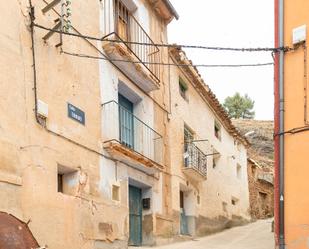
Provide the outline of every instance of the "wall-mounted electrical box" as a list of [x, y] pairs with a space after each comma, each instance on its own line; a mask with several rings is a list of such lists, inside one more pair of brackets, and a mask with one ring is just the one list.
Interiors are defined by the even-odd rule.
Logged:
[[306, 25], [303, 25], [293, 29], [293, 45], [297, 45], [298, 44], [306, 41]]
[[38, 100], [37, 105], [37, 111], [39, 115], [45, 118], [49, 117], [48, 116], [48, 104], [47, 104], [44, 102], [40, 100]]
[[144, 198], [142, 201], [143, 208], [144, 210], [148, 210], [152, 207], [150, 206], [151, 204], [151, 199], [149, 198]]

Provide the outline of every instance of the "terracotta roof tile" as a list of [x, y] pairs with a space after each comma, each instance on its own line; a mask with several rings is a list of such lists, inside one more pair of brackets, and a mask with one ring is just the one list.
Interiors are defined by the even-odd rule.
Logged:
[[170, 54], [177, 64], [183, 64], [192, 65], [189, 67], [181, 67], [186, 74], [190, 77], [192, 83], [218, 116], [223, 125], [231, 135], [241, 141], [245, 146], [249, 146], [250, 144], [246, 138], [242, 135], [232, 123], [230, 118], [228, 114], [215, 95], [204, 81], [201, 76], [197, 68], [193, 66], [192, 61], [188, 59], [184, 51], [179, 47], [174, 47], [169, 49]]

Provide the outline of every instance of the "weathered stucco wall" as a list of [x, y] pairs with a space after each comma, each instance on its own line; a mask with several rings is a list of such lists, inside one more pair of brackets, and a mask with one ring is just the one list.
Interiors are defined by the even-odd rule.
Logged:
[[[308, 244], [309, 234], [308, 230], [309, 218], [307, 208], [309, 205], [309, 197], [305, 194], [308, 189], [308, 177], [309, 173], [308, 164], [308, 149], [309, 137], [307, 132], [303, 132], [292, 135], [285, 134], [284, 139], [285, 143], [284, 148], [285, 153], [284, 158], [284, 174], [285, 178], [284, 183], [284, 225], [285, 241], [286, 247], [298, 249], [308, 248]], [[308, 61], [308, 55], [304, 50], [303, 45], [300, 45], [296, 50], [284, 54], [284, 130], [287, 131], [299, 127], [308, 126], [305, 122], [305, 115], [308, 115], [308, 110], [304, 109], [306, 104], [308, 107], [308, 101], [305, 96], [308, 95], [307, 80], [305, 72], [308, 68], [306, 61]], [[308, 31], [309, 17], [307, 13], [309, 6], [309, 2], [302, 0], [294, 1], [288, 0], [284, 2], [284, 46], [293, 47], [293, 29], [303, 25], [307, 25], [306, 40], [306, 44], [308, 41]]]
[[[0, 32], [1, 58], [0, 91], [2, 95], [0, 102], [0, 113], [7, 118], [0, 121], [0, 165], [1, 199], [0, 210], [11, 213], [25, 222], [30, 221], [29, 226], [39, 243], [50, 248], [77, 248], [81, 245], [85, 248], [93, 248], [94, 244], [107, 243], [116, 240], [127, 242], [127, 219], [128, 211], [126, 199], [117, 206], [106, 198], [99, 187], [102, 180], [100, 174], [100, 156], [94, 151], [101, 151], [101, 106], [99, 78], [99, 61], [71, 57], [60, 53], [60, 50], [55, 48], [59, 38], [56, 34], [45, 44], [42, 39], [46, 32], [35, 28], [34, 37], [37, 77], [37, 90], [38, 98], [48, 104], [49, 114], [46, 124], [46, 129], [36, 123], [34, 113], [33, 69], [32, 64], [30, 27], [28, 1], [11, 1], [0, 3], [0, 7], [3, 12]], [[82, 33], [96, 36], [99, 32], [99, 3], [94, 1], [77, 1], [72, 4], [72, 24]], [[69, 195], [57, 192], [57, 175], [59, 166], [65, 167], [77, 172]], [[88, 54], [97, 53], [84, 39], [64, 37], [63, 49], [70, 52], [80, 52]], [[51, 28], [57, 15], [51, 11], [45, 15], [40, 11], [45, 5], [44, 1], [35, 1], [35, 22]], [[67, 106], [68, 102], [85, 111], [86, 119], [85, 127], [67, 116]]]
[[[236, 145], [233, 137], [221, 125], [221, 141], [216, 138], [214, 134], [214, 126], [215, 120], [221, 122], [219, 118], [192, 86], [188, 77], [175, 67], [171, 67], [171, 90], [172, 94], [171, 101], [172, 112], [169, 126], [170, 130], [170, 143], [174, 145], [171, 149], [172, 194], [173, 209], [179, 212], [179, 190], [185, 191], [190, 207], [184, 207], [188, 215], [196, 217], [196, 229], [195, 233], [202, 234], [213, 232], [225, 227], [229, 220], [238, 218], [249, 219], [249, 200], [246, 157], [246, 149], [242, 144]], [[207, 160], [207, 180], [198, 183], [191, 181], [182, 173], [184, 146], [184, 127], [185, 125], [195, 132], [194, 140], [206, 140], [208, 141], [195, 143], [206, 154], [211, 154], [219, 151], [220, 155], [215, 167], [213, 167], [213, 156], [209, 156]], [[187, 101], [179, 94], [179, 76], [184, 80], [188, 88], [186, 92], [187, 96]], [[232, 205], [231, 198], [238, 198], [236, 205]], [[240, 176], [237, 176], [237, 165], [241, 166]], [[224, 208], [222, 202], [226, 203]], [[199, 197], [200, 203], [197, 202]]]
[[[143, 188], [142, 197], [151, 198], [151, 210], [143, 210], [143, 230], [144, 244], [156, 244], [160, 239], [170, 241], [171, 237], [179, 235], [179, 191], [183, 190], [191, 234], [201, 235], [222, 229], [235, 217], [248, 218], [248, 201], [246, 165], [246, 150], [242, 145], [235, 146], [233, 137], [223, 128], [221, 143], [213, 134], [215, 114], [188, 82], [189, 103], [181, 98], [178, 87], [178, 76], [186, 77], [175, 67], [160, 66], [160, 89], [149, 93], [144, 92], [120, 70], [107, 61], [70, 56], [54, 46], [60, 41], [57, 33], [45, 42], [41, 38], [48, 32], [34, 27], [34, 41], [36, 80], [34, 76], [28, 0], [1, 2], [2, 18], [0, 33], [0, 115], [5, 118], [0, 120], [0, 198], [0, 211], [8, 212], [28, 223], [30, 228], [40, 245], [47, 245], [50, 249], [67, 248], [122, 248], [127, 245], [129, 226], [128, 187], [132, 185]], [[111, 158], [108, 152], [103, 149], [102, 142], [112, 134], [104, 129], [111, 121], [105, 119], [102, 104], [111, 100], [118, 101], [119, 81], [126, 85], [139, 99], [134, 114], [163, 137], [163, 171], [136, 168], [118, 159]], [[208, 157], [208, 179], [201, 183], [192, 182], [180, 171], [183, 164], [183, 133], [184, 123], [196, 132], [196, 139], [209, 139], [208, 143], [200, 143], [201, 149], [212, 154], [213, 148], [221, 154], [217, 167], [212, 168], [212, 157]], [[102, 1], [72, 1], [72, 31], [97, 37], [102, 33]], [[167, 24], [154, 10], [148, 1], [140, 0], [135, 2], [138, 6], [137, 18], [156, 43], [167, 42]], [[100, 56], [104, 53], [100, 42], [86, 40], [82, 38], [64, 36], [62, 50], [66, 52]], [[45, 14], [40, 10], [47, 4], [43, 0], [34, 2], [35, 23], [51, 28], [58, 17], [59, 7]], [[45, 124], [41, 125], [36, 122], [34, 110], [34, 89], [37, 90], [37, 98], [47, 103], [49, 113]], [[85, 112], [85, 125], [68, 118], [67, 103], [72, 104]], [[65, 177], [67, 184], [64, 188], [64, 193], [58, 192], [58, 174], [71, 173]], [[162, 62], [169, 62], [168, 50], [163, 47], [160, 51]], [[112, 185], [119, 186], [119, 200], [112, 200]], [[236, 206], [231, 205], [231, 196], [239, 199]], [[237, 178], [237, 164], [241, 166], [241, 177]], [[226, 211], [222, 208], [222, 202], [227, 202]], [[119, 132], [117, 126], [112, 126], [113, 132]]]
[[[153, 92], [147, 93], [141, 89], [138, 85], [119, 68], [108, 61], [100, 61], [100, 74], [101, 104], [111, 101], [118, 102], [118, 93], [126, 97], [134, 104], [133, 112], [137, 119], [139, 124], [143, 123], [155, 131], [163, 137], [162, 150], [162, 166], [167, 170], [168, 147], [167, 140], [167, 130], [166, 126], [167, 118], [167, 108], [166, 103], [168, 103], [165, 87], [168, 77], [167, 70], [161, 67], [160, 82], [160, 89]], [[168, 196], [170, 189], [164, 174], [159, 172], [149, 174], [148, 170], [144, 168], [137, 169], [123, 160], [116, 162], [109, 159], [103, 159], [101, 163], [101, 174], [107, 176], [103, 181], [101, 187], [110, 199], [110, 195], [112, 186], [115, 182], [126, 179], [129, 185], [135, 186], [141, 188], [143, 193], [143, 198], [147, 197], [151, 199], [151, 206], [150, 210], [143, 210], [142, 237], [143, 244], [150, 245], [155, 244], [157, 233], [160, 233], [157, 226], [156, 217], [157, 213], [161, 215], [168, 213]], [[157, 39], [166, 39], [166, 23], [159, 18], [155, 13], [151, 5], [146, 1], [134, 1], [138, 9], [133, 14], [143, 28], [155, 42], [161, 42]], [[118, 112], [118, 108], [115, 104], [113, 119], [105, 118], [109, 110], [102, 110], [102, 136], [104, 142], [110, 139], [118, 139], [119, 135]], [[147, 149], [147, 144], [140, 146], [137, 144], [143, 142], [135, 137], [135, 146], [139, 146], [142, 151]], [[164, 61], [168, 56], [166, 50], [160, 52]], [[100, 15], [101, 21], [104, 13], [103, 6], [100, 7]], [[104, 24], [101, 22], [100, 31], [104, 32]], [[160, 32], [158, 35], [158, 28], [164, 32], [164, 37]], [[103, 48], [101, 52], [105, 53]]]

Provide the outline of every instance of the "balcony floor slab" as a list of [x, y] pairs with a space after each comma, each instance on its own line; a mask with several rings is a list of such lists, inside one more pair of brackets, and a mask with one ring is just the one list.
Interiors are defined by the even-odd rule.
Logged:
[[183, 167], [182, 170], [183, 173], [189, 178], [196, 182], [200, 182], [203, 181], [207, 179], [207, 176], [201, 172], [196, 169], [192, 167]]
[[[118, 66], [130, 79], [142, 89], [146, 92], [150, 92], [154, 90], [158, 90], [160, 86], [159, 82], [142, 63], [133, 63], [139, 61], [136, 57], [124, 44], [120, 43], [116, 43], [105, 41], [107, 42], [103, 42], [103, 48], [105, 52], [111, 60], [114, 60], [114, 64]], [[131, 61], [132, 63], [122, 61], [120, 60]]]
[[164, 166], [161, 165], [148, 158], [133, 150], [123, 145], [117, 141], [111, 141], [103, 144], [104, 149], [108, 152], [113, 159], [118, 160], [147, 173], [149, 174], [153, 174], [164, 170]]

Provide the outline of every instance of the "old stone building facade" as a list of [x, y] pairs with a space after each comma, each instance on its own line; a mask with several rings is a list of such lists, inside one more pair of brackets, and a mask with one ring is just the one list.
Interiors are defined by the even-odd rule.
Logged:
[[257, 162], [252, 159], [248, 158], [248, 179], [249, 185], [250, 207], [250, 214], [253, 219], [263, 219], [273, 217], [274, 213], [274, 200], [273, 171], [269, 168], [262, 168]]
[[[249, 207], [247, 169], [247, 159], [246, 148], [248, 144], [247, 140], [239, 134], [214, 95], [194, 67], [178, 67], [171, 67], [170, 77], [171, 97], [171, 112], [169, 125], [170, 131], [170, 144], [176, 144], [171, 147], [171, 158], [170, 165], [172, 176], [172, 203], [174, 219], [179, 221], [177, 233], [192, 235], [203, 235], [219, 231], [234, 224], [240, 224], [249, 220]], [[177, 64], [191, 65], [183, 50], [177, 49], [170, 49], [171, 61]]]
[[[159, 63], [180, 62], [179, 53], [156, 45], [167, 42], [167, 24], [179, 16], [168, 0], [121, 0], [73, 1], [20, 0], [1, 2], [2, 18], [0, 36], [0, 94], [0, 113], [2, 117], [0, 124], [0, 212], [10, 214], [27, 224], [38, 244], [52, 249], [95, 248], [125, 248], [129, 245], [152, 245], [169, 241], [180, 234], [191, 235], [202, 235], [224, 228], [231, 221], [240, 221], [248, 219], [248, 192], [246, 168], [246, 140], [238, 134], [217, 100], [191, 65], [184, 71], [172, 66], [163, 66]], [[197, 153], [196, 162], [203, 167], [196, 171], [191, 165], [193, 153]], [[198, 146], [192, 141], [208, 139]], [[179, 75], [184, 79], [179, 92]], [[74, 35], [65, 34], [59, 31], [68, 31]], [[189, 103], [185, 98], [189, 90]]]

